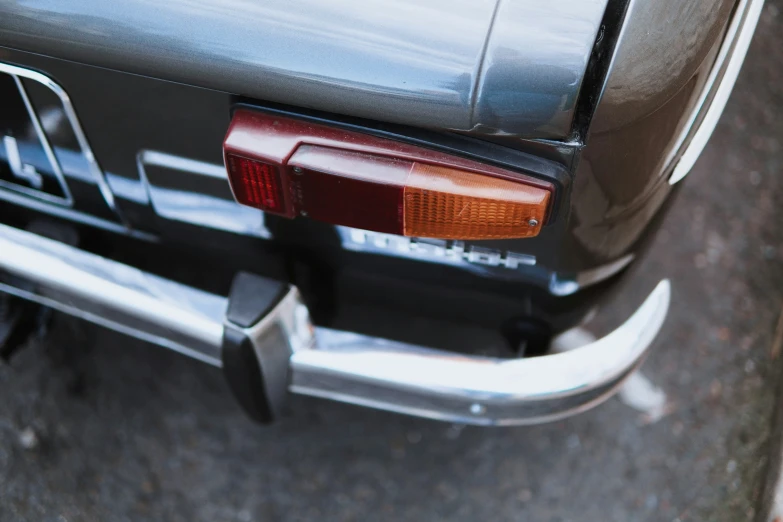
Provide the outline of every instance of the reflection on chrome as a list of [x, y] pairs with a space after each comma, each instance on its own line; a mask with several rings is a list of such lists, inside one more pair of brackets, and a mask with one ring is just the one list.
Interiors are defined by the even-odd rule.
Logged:
[[[300, 301], [295, 287], [265, 316], [247, 330], [263, 332], [270, 323], [279, 324], [290, 353], [286, 370], [284, 358], [278, 375], [278, 395], [288, 390], [296, 393], [441, 420], [484, 425], [529, 424], [557, 419], [587, 409], [607, 398], [627, 376], [642, 363], [667, 314], [671, 292], [668, 280], [661, 281], [629, 319], [603, 338], [571, 351], [527, 359], [505, 359], [463, 355], [347, 332], [316, 327], [314, 344], [308, 311]], [[221, 354], [228, 299], [146, 273], [137, 269], [27, 232], [0, 224], [0, 291], [7, 292], [159, 345], [216, 366], [221, 366]], [[255, 335], [256, 350], [264, 353], [264, 335]]]
[[412, 238], [340, 226], [336, 226], [343, 248], [350, 251], [391, 256], [458, 267], [483, 276], [518, 280], [540, 285], [556, 296], [566, 296], [616, 275], [630, 264], [635, 256], [629, 253], [610, 263], [575, 274], [563, 274], [546, 271], [543, 267], [536, 266], [536, 256], [519, 253], [501, 251], [473, 245], [467, 245], [462, 241], [451, 241], [432, 239]]
[[[226, 198], [200, 192], [157, 186], [147, 172], [147, 167], [157, 167], [181, 173], [185, 176], [202, 176], [224, 182], [228, 180], [224, 166], [199, 161], [151, 150], [142, 150], [137, 157], [137, 164], [140, 178], [146, 190], [155, 212], [163, 218], [235, 233], [268, 239], [272, 236], [265, 225], [264, 214], [260, 210], [240, 205], [233, 200], [227, 182], [224, 187]], [[184, 183], [188, 178], [182, 178]]]
[[292, 375], [291, 391], [297, 393], [441, 420], [484, 425], [529, 424], [554, 420], [586, 409], [606, 399], [625, 378], [642, 363], [649, 347], [660, 329], [667, 314], [670, 298], [670, 283], [666, 280], [660, 282], [638, 310], [623, 324], [605, 337], [573, 351], [528, 359], [501, 359], [459, 355], [360, 335], [321, 328], [317, 330], [318, 348], [295, 353], [291, 359]]
[[31, 186], [37, 190], [43, 189], [43, 176], [37, 171], [33, 165], [23, 163], [20, 155], [16, 139], [10, 136], [3, 136], [3, 144], [5, 148], [8, 165], [13, 175], [20, 179], [28, 182]]
[[226, 308], [226, 299], [142, 271], [12, 227], [0, 225], [0, 270], [14, 275], [14, 279], [0, 280], [0, 290], [22, 297], [121, 332], [168, 348], [208, 363], [219, 366], [223, 330], [222, 321]]

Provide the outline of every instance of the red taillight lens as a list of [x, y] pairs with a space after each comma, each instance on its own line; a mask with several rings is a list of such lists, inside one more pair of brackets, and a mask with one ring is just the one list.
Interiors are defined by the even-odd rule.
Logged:
[[230, 154], [226, 154], [225, 161], [235, 198], [239, 203], [258, 208], [268, 212], [277, 213], [284, 213], [284, 194], [280, 176], [277, 168], [271, 165], [243, 157]]
[[298, 196], [296, 205], [300, 214], [319, 220], [357, 228], [401, 235], [402, 223], [402, 194], [405, 178], [410, 168], [410, 162], [396, 159], [317, 146], [301, 145], [289, 161], [291, 188]]
[[235, 113], [224, 144], [225, 159], [232, 188], [238, 202], [288, 217], [305, 216], [331, 223], [401, 235], [450, 239], [488, 239], [533, 237], [538, 234], [547, 216], [553, 187], [550, 183], [516, 173], [422, 148], [330, 127], [243, 110]]

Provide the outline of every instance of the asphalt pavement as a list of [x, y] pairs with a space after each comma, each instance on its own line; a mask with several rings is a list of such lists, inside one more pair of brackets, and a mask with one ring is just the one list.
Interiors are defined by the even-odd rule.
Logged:
[[47, 336], [33, 342], [0, 372], [0, 520], [59, 521], [99, 520], [236, 521], [314, 520], [585, 521], [751, 521], [759, 510], [770, 458], [778, 448], [772, 435], [773, 417], [780, 408], [776, 395], [783, 356], [776, 330], [783, 307], [783, 232], [781, 228], [783, 140], [783, 65], [782, 0], [767, 3], [732, 98], [702, 158], [696, 164], [644, 263], [650, 272], [670, 274], [674, 292], [671, 312], [653, 352], [633, 386], [659, 405], [653, 415], [629, 395], [611, 400], [592, 411], [564, 421], [533, 427], [492, 429], [456, 426], [310, 399], [296, 399], [294, 416], [268, 428], [254, 425], [236, 407], [218, 370], [59, 314]]

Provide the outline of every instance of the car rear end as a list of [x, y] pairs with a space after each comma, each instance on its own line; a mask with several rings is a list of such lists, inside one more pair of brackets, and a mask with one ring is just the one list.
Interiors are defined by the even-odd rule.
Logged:
[[[480, 424], [521, 424], [545, 421], [582, 411], [605, 399], [641, 364], [666, 317], [671, 291], [666, 274], [634, 274], [633, 267], [676, 187], [700, 153], [731, 89], [763, 2], [704, 0], [687, 7], [618, 0], [543, 4], [528, 1], [355, 3], [198, 1], [155, 4], [139, 0], [117, 4], [86, 0], [67, 4], [38, 0], [0, 7], [0, 88], [2, 92], [0, 164], [0, 287], [21, 317], [33, 313], [28, 302], [69, 313], [220, 367], [239, 402], [253, 418], [267, 423], [285, 412], [290, 392], [438, 419]], [[591, 328], [596, 337], [567, 352], [552, 352], [551, 339], [576, 326]], [[601, 304], [632, 303], [620, 325], [602, 322]]]

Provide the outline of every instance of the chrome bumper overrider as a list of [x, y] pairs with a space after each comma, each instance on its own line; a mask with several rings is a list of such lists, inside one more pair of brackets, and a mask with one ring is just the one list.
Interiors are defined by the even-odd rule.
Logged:
[[[253, 285], [242, 284], [230, 297], [218, 296], [190, 287], [22, 230], [0, 225], [0, 291], [28, 299], [224, 368], [236, 394], [241, 395], [256, 386], [274, 416], [282, 409], [288, 392], [436, 419], [483, 425], [529, 424], [557, 419], [587, 409], [603, 401], [641, 363], [667, 315], [671, 290], [668, 280], [661, 281], [626, 322], [601, 339], [573, 351], [527, 359], [501, 359], [461, 355], [352, 333], [312, 326], [296, 288], [278, 283], [280, 296], [254, 303], [254, 293], [246, 291]], [[251, 363], [234, 354], [255, 355]]]

